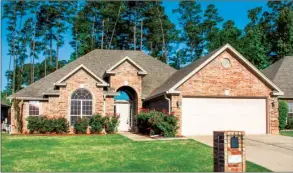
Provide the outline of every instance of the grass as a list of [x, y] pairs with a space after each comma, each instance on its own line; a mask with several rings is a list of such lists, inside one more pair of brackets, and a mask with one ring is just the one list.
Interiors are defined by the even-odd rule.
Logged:
[[[130, 171], [141, 172], [178, 172], [213, 172], [213, 167], [212, 148], [192, 140], [157, 141], [147, 142], [134, 142], [121, 135], [89, 136], [18, 136], [2, 135], [2, 172], [28, 172], [26, 171], [35, 172], [73, 172], [77, 171], [82, 172], [104, 172], [102, 171], [114, 172], [121, 171], [126, 172]], [[257, 172], [262, 171], [269, 171], [269, 170], [247, 161], [247, 171]]]
[[293, 137], [293, 130], [289, 131], [280, 131], [280, 133], [281, 135]]

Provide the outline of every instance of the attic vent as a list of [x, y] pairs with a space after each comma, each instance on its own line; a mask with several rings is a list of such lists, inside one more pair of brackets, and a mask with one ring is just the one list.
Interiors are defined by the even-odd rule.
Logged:
[[222, 66], [225, 68], [229, 68], [231, 65], [231, 63], [229, 59], [227, 58], [223, 58], [222, 61]]

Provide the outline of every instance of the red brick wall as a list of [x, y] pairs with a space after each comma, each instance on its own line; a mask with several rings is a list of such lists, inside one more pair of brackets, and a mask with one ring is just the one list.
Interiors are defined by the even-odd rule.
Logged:
[[[246, 67], [236, 59], [235, 59], [234, 55], [227, 51], [225, 51], [222, 53], [206, 66], [193, 76], [180, 86], [177, 90], [182, 93], [178, 96], [171, 96], [172, 104], [172, 111], [174, 111], [181, 120], [181, 108], [177, 106], [177, 102], [181, 101], [182, 97], [187, 96], [225, 96], [225, 90], [229, 90], [231, 96], [238, 97], [264, 97], [268, 99], [268, 113], [270, 128], [269, 132], [274, 134], [278, 134], [278, 108], [277, 99], [271, 97], [272, 90], [267, 86], [254, 74]], [[232, 65], [228, 68], [224, 68], [221, 64], [222, 58], [228, 58]], [[270, 106], [272, 101], [276, 102], [275, 107]]]
[[137, 109], [141, 108], [142, 106], [141, 96], [142, 94], [142, 76], [138, 75], [138, 71], [139, 71], [135, 66], [128, 61], [126, 61], [124, 62], [113, 70], [116, 74], [112, 76], [110, 76], [110, 87], [116, 91], [121, 87], [126, 86], [128, 86], [135, 90], [136, 94], [137, 94]]
[[[92, 95], [93, 99], [93, 113], [98, 113], [103, 114], [103, 88], [101, 87], [97, 87], [96, 85], [97, 81], [90, 75], [85, 71], [83, 70], [79, 70], [65, 81], [67, 83], [66, 87], [60, 87], [60, 95], [58, 96], [49, 97], [49, 100], [40, 102], [40, 114], [43, 115], [51, 117], [64, 117], [68, 119], [69, 122], [70, 118], [70, 102], [71, 94], [77, 89], [82, 87], [90, 91]], [[27, 132], [26, 127], [27, 123], [28, 122], [24, 119], [29, 116], [28, 113], [28, 102], [24, 102], [24, 108], [23, 113], [25, 126], [24, 127], [25, 131], [23, 132]], [[53, 88], [53, 83], [52, 86]], [[72, 128], [71, 131], [72, 133]]]

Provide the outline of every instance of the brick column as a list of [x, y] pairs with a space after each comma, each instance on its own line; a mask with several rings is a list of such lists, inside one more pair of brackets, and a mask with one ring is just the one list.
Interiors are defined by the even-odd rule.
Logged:
[[182, 104], [182, 97], [179, 95], [172, 95], [171, 98], [171, 106], [170, 111], [174, 113], [174, 114], [178, 119], [178, 124], [179, 128], [177, 132], [177, 135], [181, 135], [182, 133], [182, 114], [181, 110]]
[[213, 143], [214, 149], [213, 147], [214, 157], [214, 172], [245, 172], [246, 170], [246, 161], [244, 139], [245, 132], [241, 131], [214, 131], [213, 139]]
[[113, 115], [114, 111], [114, 96], [106, 96], [105, 101], [106, 106], [105, 113], [112, 113]]

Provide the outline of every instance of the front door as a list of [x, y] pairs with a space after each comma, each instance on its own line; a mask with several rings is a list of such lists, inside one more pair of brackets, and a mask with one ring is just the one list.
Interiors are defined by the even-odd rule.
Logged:
[[119, 131], [129, 131], [130, 129], [130, 103], [128, 101], [124, 101], [122, 102], [116, 102], [115, 105], [115, 112], [120, 115], [118, 130]]

